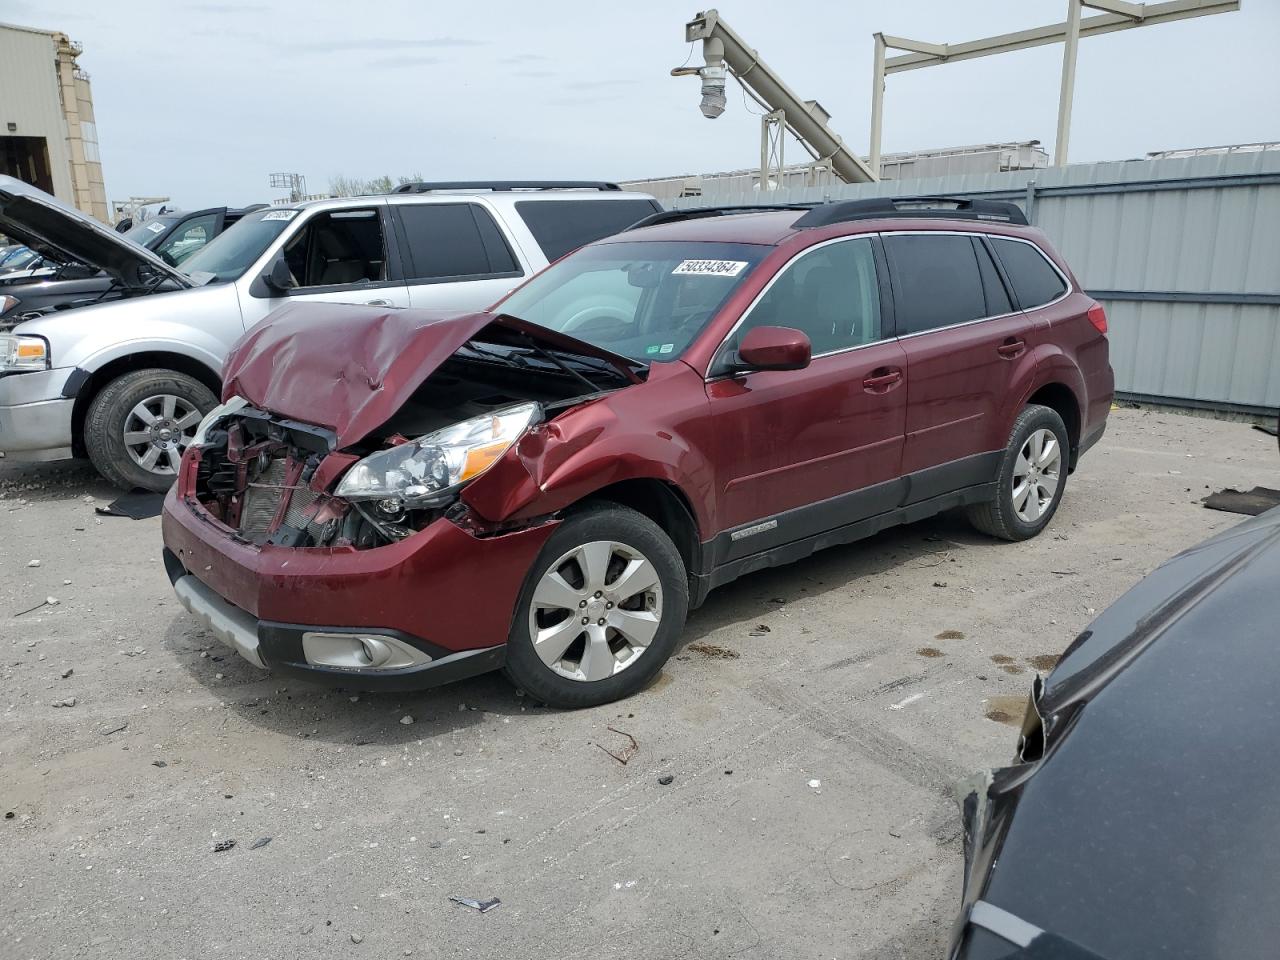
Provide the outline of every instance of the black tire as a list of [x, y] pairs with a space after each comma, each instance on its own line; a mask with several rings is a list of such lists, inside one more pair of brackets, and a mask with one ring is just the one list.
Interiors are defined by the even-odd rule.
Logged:
[[[511, 681], [533, 697], [553, 707], [573, 709], [595, 706], [625, 698], [645, 687], [675, 651], [688, 611], [688, 585], [686, 569], [676, 548], [664, 531], [646, 516], [618, 504], [600, 502], [568, 516], [544, 546], [527, 577], [518, 600], [509, 637], [505, 672]], [[587, 681], [563, 676], [544, 663], [535, 650], [530, 625], [530, 612], [536, 587], [553, 563], [577, 546], [603, 540], [615, 541], [639, 552], [655, 567], [661, 589], [662, 611], [656, 634], [633, 663], [606, 679]]]
[[217, 405], [218, 399], [204, 384], [189, 375], [166, 369], [150, 368], [129, 372], [107, 383], [94, 397], [88, 408], [84, 424], [84, 443], [93, 466], [112, 484], [124, 490], [139, 488], [159, 492], [167, 490], [177, 476], [172, 473], [165, 474], [146, 469], [131, 457], [124, 441], [125, 423], [134, 407], [148, 398], [166, 394], [177, 397], [194, 407], [202, 417]]
[[[1059, 414], [1050, 408], [1033, 404], [1025, 407], [1014, 422], [1009, 441], [1001, 457], [997, 478], [997, 495], [994, 500], [973, 505], [968, 508], [968, 520], [979, 531], [1007, 541], [1022, 541], [1038, 535], [1049, 523], [1060, 503], [1066, 486], [1070, 456], [1070, 446], [1068, 432]], [[1051, 431], [1056, 439], [1061, 455], [1057, 486], [1052, 498], [1035, 522], [1029, 522], [1020, 517], [1014, 507], [1013, 491], [1015, 466], [1020, 452], [1033, 433], [1043, 429]]]

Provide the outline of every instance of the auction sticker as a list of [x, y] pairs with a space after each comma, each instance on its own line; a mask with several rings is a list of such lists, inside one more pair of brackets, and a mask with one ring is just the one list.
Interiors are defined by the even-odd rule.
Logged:
[[286, 221], [293, 219], [297, 215], [299, 211], [295, 210], [279, 210], [266, 213], [262, 218], [263, 221], [277, 221], [281, 220]]
[[155, 233], [162, 233], [166, 228], [166, 224], [159, 222], [153, 222], [147, 225], [148, 230]]
[[749, 263], [745, 261], [715, 260], [701, 260], [691, 259], [682, 261], [672, 272], [673, 275], [698, 275], [736, 277]]

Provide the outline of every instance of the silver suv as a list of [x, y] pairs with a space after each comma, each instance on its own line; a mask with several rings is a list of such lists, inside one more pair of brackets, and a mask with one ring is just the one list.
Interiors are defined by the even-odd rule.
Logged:
[[164, 294], [116, 300], [0, 326], [0, 453], [15, 460], [52, 460], [86, 455], [106, 478], [122, 488], [166, 489], [174, 478], [181, 455], [203, 417], [217, 403], [222, 362], [229, 346], [273, 309], [296, 300], [469, 310], [485, 308], [553, 260], [584, 244], [619, 231], [661, 209], [653, 198], [596, 182], [410, 183], [387, 195], [314, 201], [253, 211], [186, 260], [180, 272], [106, 228], [19, 181], [0, 176], [0, 231], [18, 236], [65, 262], [68, 258], [103, 269], [128, 291], [173, 290]]

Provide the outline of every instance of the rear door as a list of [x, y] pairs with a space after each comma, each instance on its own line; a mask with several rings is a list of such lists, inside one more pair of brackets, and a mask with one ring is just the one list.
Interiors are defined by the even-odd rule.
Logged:
[[898, 334], [907, 362], [905, 443], [902, 469], [912, 480], [908, 503], [990, 480], [995, 470], [995, 457], [983, 455], [1003, 448], [1008, 427], [1000, 417], [1008, 392], [1023, 378], [1026, 364], [1034, 362], [1030, 350], [1038, 320], [1017, 310], [983, 238], [975, 234], [926, 231], [882, 235], [891, 275]]
[[517, 257], [509, 240], [490, 211], [480, 203], [461, 199], [457, 201], [392, 204], [391, 209], [400, 242], [410, 304], [415, 307], [430, 307], [466, 310], [480, 310], [495, 302], [516, 286], [526, 274]]
[[[719, 516], [716, 562], [723, 562], [806, 537], [897, 507], [902, 491], [899, 476], [905, 425], [905, 355], [882, 316], [879, 261], [874, 237], [856, 237], [823, 243], [802, 253], [776, 275], [725, 342], [711, 368], [707, 389], [717, 446]], [[796, 327], [809, 335], [815, 355], [808, 368], [796, 371], [757, 371], [729, 376], [722, 373], [745, 333], [754, 326]]]

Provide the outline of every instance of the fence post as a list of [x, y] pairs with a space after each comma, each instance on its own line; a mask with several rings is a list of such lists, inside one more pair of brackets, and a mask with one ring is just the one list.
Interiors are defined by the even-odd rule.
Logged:
[[1034, 225], [1035, 221], [1036, 189], [1036, 181], [1033, 179], [1028, 181], [1026, 186], [1025, 207], [1025, 212], [1028, 223]]

